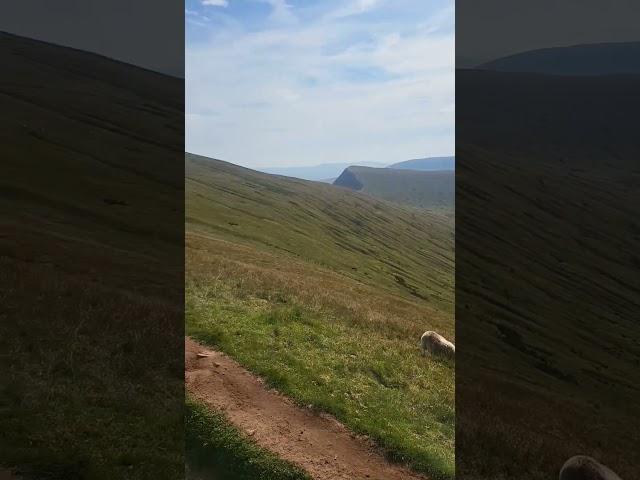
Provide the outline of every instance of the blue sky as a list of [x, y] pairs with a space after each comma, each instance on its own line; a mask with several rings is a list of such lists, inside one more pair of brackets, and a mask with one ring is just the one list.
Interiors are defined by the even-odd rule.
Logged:
[[357, 163], [365, 161], [391, 163], [417, 157], [445, 155], [454, 153], [454, 0], [187, 0], [185, 4], [186, 34], [186, 150], [253, 168], [272, 166], [297, 166], [333, 162]]

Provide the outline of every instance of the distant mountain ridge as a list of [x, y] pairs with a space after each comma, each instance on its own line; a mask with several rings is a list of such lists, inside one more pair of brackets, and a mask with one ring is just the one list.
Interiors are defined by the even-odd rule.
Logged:
[[455, 156], [441, 156], [439, 157], [430, 157], [414, 159], [396, 163], [388, 166], [387, 168], [398, 169], [407, 169], [429, 171], [455, 170]]
[[309, 166], [273, 167], [258, 168], [257, 170], [265, 173], [321, 182], [331, 183], [341, 175], [345, 169], [354, 166], [397, 169], [407, 169], [428, 171], [455, 170], [455, 156], [438, 156], [413, 159], [395, 163], [389, 165], [385, 163], [375, 162], [341, 163], [327, 163]]
[[[327, 179], [335, 179], [341, 174], [344, 169], [354, 164], [352, 163], [326, 163], [312, 166], [273, 167], [260, 168], [256, 170], [266, 173], [315, 181], [327, 181]], [[374, 167], [384, 167], [386, 164], [373, 162], [362, 162], [358, 165]]]
[[520, 53], [497, 59], [480, 65], [476, 69], [506, 72], [522, 72], [558, 75], [592, 76], [597, 75], [628, 74], [640, 74], [640, 42], [622, 42], [616, 43], [583, 44], [571, 46], [539, 49]]
[[358, 191], [362, 190], [364, 186], [358, 177], [355, 171], [359, 167], [347, 167], [342, 173], [339, 177], [334, 180], [333, 184], [337, 186], [348, 188], [352, 190]]
[[334, 181], [334, 185], [365, 193], [371, 196], [398, 203], [421, 208], [443, 210], [451, 213], [455, 203], [455, 172], [451, 170], [431, 171], [426, 171], [398, 168], [376, 168], [352, 166], [344, 170], [342, 174]]

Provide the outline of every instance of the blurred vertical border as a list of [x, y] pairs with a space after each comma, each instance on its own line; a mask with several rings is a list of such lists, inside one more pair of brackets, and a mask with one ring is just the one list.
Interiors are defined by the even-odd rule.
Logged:
[[640, 7], [636, 2], [567, 2], [552, 0], [525, 2], [459, 0], [456, 4], [456, 158], [456, 334], [457, 344], [456, 383], [456, 473], [463, 479], [556, 479], [564, 462], [574, 455], [588, 455], [626, 478], [637, 478], [640, 467], [635, 454], [640, 448], [637, 420], [640, 416], [640, 325], [637, 318], [640, 305], [640, 221], [636, 207], [640, 200], [640, 144], [637, 139], [637, 112], [640, 106], [640, 34], [633, 25]]
[[0, 168], [0, 427], [0, 471], [16, 478], [105, 479], [176, 479], [184, 476], [184, 388], [183, 383], [184, 251], [184, 5], [180, 2], [71, 1], [49, 2], [28, 0], [3, 4], [0, 8], [0, 57], [3, 65], [0, 86], [2, 160]]

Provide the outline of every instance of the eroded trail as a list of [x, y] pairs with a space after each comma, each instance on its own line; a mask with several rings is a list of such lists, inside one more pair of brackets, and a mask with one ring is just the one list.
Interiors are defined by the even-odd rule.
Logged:
[[[224, 354], [206, 348], [191, 339], [185, 338], [185, 376], [186, 388], [195, 398], [216, 409], [224, 412], [230, 422], [249, 435], [261, 446], [273, 452], [282, 458], [300, 466], [316, 480], [363, 479], [390, 480], [425, 479], [401, 466], [389, 463], [369, 440], [355, 435], [331, 416], [320, 415], [296, 405], [289, 399], [269, 388], [259, 379]], [[198, 357], [198, 353], [209, 355], [205, 357]]]

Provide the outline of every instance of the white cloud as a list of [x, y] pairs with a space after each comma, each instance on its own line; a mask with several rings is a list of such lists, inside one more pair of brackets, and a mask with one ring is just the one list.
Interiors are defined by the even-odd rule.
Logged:
[[370, 10], [382, 3], [381, 0], [356, 0], [354, 3], [354, 7], [358, 12], [362, 13]]
[[[306, 23], [289, 23], [243, 33], [213, 30], [207, 43], [188, 44], [186, 55], [186, 142], [188, 150], [251, 167], [285, 165], [308, 165], [326, 162], [378, 161], [386, 163], [429, 155], [450, 154], [454, 151], [454, 34], [434, 32], [431, 16], [420, 19], [407, 19], [408, 25], [331, 21], [326, 17]], [[372, 72], [379, 76], [366, 77]]]
[[361, 14], [371, 10], [383, 4], [383, 0], [352, 0], [341, 7], [329, 12], [327, 16], [329, 18], [338, 18]]
[[185, 8], [185, 19], [187, 24], [193, 25], [204, 29], [208, 27], [208, 23], [211, 19], [207, 16], [197, 11]]
[[276, 23], [285, 24], [295, 23], [297, 20], [297, 18], [293, 12], [291, 5], [288, 4], [286, 0], [258, 0], [258, 1], [269, 4], [272, 9], [270, 19]]
[[227, 7], [228, 5], [228, 0], [203, 0], [201, 1], [202, 5], [207, 6]]

